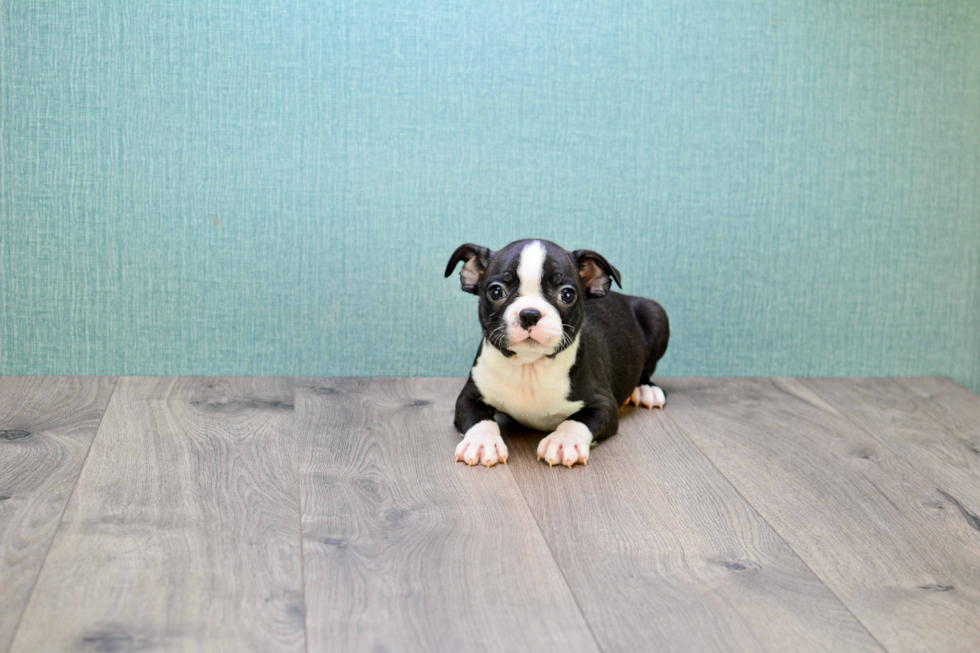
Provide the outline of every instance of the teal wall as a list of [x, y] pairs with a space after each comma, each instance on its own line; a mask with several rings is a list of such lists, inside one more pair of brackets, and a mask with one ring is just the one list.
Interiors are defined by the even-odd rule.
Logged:
[[679, 0], [650, 2], [356, 1], [337, 3], [257, 1], [65, 2], [2, 0], [0, 103], [0, 373], [464, 375], [477, 343], [476, 300], [441, 275], [450, 252], [465, 240], [496, 247], [521, 237], [538, 236], [600, 251], [622, 270], [626, 291], [658, 298], [672, 317], [674, 340], [660, 369], [664, 375], [945, 375], [980, 389], [980, 2], [881, 0], [818, 1]]

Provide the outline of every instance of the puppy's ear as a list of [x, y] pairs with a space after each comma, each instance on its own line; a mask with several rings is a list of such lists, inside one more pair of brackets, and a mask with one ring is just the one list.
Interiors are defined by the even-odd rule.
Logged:
[[572, 253], [579, 268], [579, 273], [587, 287], [588, 293], [587, 299], [600, 298], [608, 294], [613, 279], [621, 287], [621, 279], [619, 271], [613, 266], [601, 255], [591, 250], [577, 250]]
[[460, 273], [460, 277], [462, 290], [477, 295], [477, 288], [480, 277], [486, 270], [489, 261], [493, 254], [488, 248], [468, 243], [458, 247], [449, 260], [445, 273], [446, 278], [450, 276], [460, 261], [465, 261]]

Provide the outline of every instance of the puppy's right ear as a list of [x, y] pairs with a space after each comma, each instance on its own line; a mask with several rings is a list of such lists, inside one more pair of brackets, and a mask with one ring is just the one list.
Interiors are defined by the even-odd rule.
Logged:
[[445, 277], [450, 277], [459, 261], [465, 261], [460, 273], [460, 277], [462, 290], [477, 295], [477, 288], [480, 276], [485, 272], [490, 259], [493, 253], [488, 248], [468, 243], [457, 248], [450, 259], [445, 272]]

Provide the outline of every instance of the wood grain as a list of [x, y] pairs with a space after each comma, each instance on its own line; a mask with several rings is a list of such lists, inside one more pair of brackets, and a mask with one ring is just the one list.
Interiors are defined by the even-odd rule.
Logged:
[[301, 651], [304, 647], [303, 609], [298, 494], [291, 379], [186, 379], [121, 378], [14, 640], [12, 651]]
[[[669, 419], [663, 411], [622, 409], [619, 434], [594, 448], [588, 467], [566, 469], [535, 461], [535, 445], [542, 434], [523, 431], [525, 437], [511, 436], [511, 468], [603, 651], [882, 651], [881, 646]], [[505, 434], [515, 433], [512, 421]]]
[[916, 392], [900, 380], [885, 378], [862, 379], [806, 379], [799, 382], [815, 392], [843, 414], [901, 456], [913, 466], [936, 483], [936, 489], [946, 494], [948, 499], [974, 514], [980, 514], [980, 397], [947, 379], [915, 379], [907, 382], [921, 392]]
[[980, 396], [947, 378], [900, 378], [895, 381], [909, 390], [917, 399], [924, 412], [938, 420], [959, 442], [971, 456], [967, 459], [970, 472], [976, 475], [980, 458]]
[[508, 466], [466, 468], [451, 456], [459, 437], [452, 425], [453, 404], [462, 379], [325, 379], [304, 381], [297, 386], [297, 415], [301, 444], [300, 464], [309, 651], [597, 651], [596, 645], [522, 497]]
[[970, 445], [974, 454], [980, 455], [980, 396], [950, 379], [942, 377], [912, 377], [893, 379], [896, 383], [906, 388], [916, 397], [922, 400], [923, 410], [940, 420], [959, 438]]
[[107, 405], [116, 381], [115, 377], [0, 377], [0, 589], [0, 652], [8, 649], [35, 582]]
[[509, 425], [510, 466], [470, 469], [451, 460], [458, 437], [450, 424], [459, 379], [301, 379], [295, 395], [293, 379], [11, 377], [0, 379], [0, 649], [89, 651], [302, 650], [308, 625], [310, 651], [397, 651], [867, 650], [912, 651], [972, 651], [980, 649], [980, 397], [946, 379], [664, 380], [670, 403], [665, 411], [623, 410], [620, 434], [595, 449], [588, 467], [552, 469], [533, 460], [538, 437]]
[[931, 481], [900, 456], [838, 413], [832, 406], [797, 381], [757, 379], [669, 380], [663, 384], [670, 398], [668, 414], [853, 613], [889, 651], [976, 651], [980, 640], [980, 533]]

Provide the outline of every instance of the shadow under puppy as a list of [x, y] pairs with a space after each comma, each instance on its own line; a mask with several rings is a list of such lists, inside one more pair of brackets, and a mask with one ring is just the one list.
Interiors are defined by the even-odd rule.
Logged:
[[649, 382], [657, 363], [666, 351], [670, 327], [664, 309], [653, 300], [610, 292], [612, 280], [621, 286], [620, 274], [604, 257], [590, 250], [568, 251], [546, 240], [520, 240], [494, 253], [485, 247], [465, 243], [454, 252], [445, 271], [447, 278], [463, 260], [460, 276], [463, 291], [478, 295], [483, 336], [473, 367], [456, 404], [455, 425], [464, 437], [456, 449], [456, 461], [489, 466], [506, 461], [508, 453], [494, 416], [499, 410], [526, 426], [551, 433], [540, 441], [536, 454], [551, 464], [587, 463], [591, 444], [617, 433], [619, 406], [628, 403], [663, 408], [666, 399], [661, 389]]

